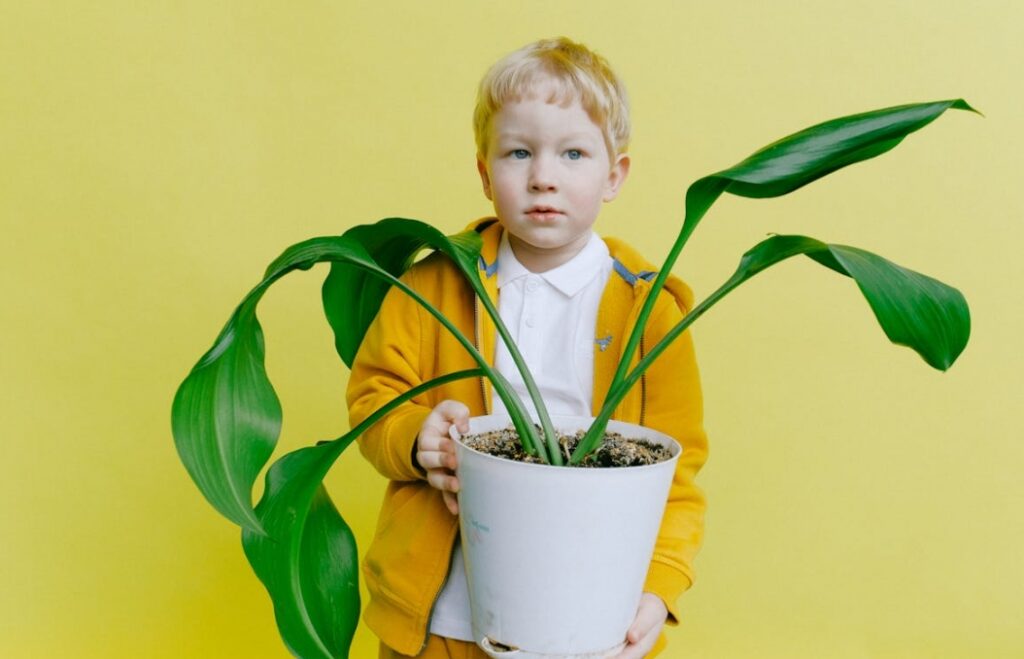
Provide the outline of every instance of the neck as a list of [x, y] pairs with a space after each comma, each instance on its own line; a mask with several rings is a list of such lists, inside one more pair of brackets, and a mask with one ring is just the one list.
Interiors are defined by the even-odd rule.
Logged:
[[528, 270], [533, 273], [542, 273], [553, 269], [565, 264], [581, 252], [590, 240], [590, 233], [584, 236], [570, 244], [555, 248], [541, 248], [524, 242], [509, 233], [509, 244], [517, 260]]

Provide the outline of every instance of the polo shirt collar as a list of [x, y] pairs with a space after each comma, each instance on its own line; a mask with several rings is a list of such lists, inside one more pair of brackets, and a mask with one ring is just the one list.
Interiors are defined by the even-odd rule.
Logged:
[[551, 270], [541, 273], [531, 273], [517, 260], [509, 244], [507, 232], [503, 232], [499, 244], [497, 260], [498, 288], [532, 274], [538, 275], [554, 288], [567, 297], [573, 297], [580, 291], [601, 271], [601, 266], [611, 257], [606, 244], [592, 231], [589, 240], [582, 250], [569, 261]]

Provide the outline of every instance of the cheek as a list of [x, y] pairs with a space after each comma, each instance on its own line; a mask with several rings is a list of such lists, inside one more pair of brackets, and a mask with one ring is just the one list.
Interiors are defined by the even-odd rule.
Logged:
[[573, 190], [573, 196], [577, 203], [589, 207], [594, 207], [599, 208], [603, 202], [607, 189], [604, 179], [599, 178], [595, 176], [586, 181], [586, 183]]
[[507, 186], [503, 185], [501, 180], [491, 180], [492, 185], [490, 198], [497, 215], [502, 216], [508, 215], [510, 207], [514, 206], [514, 201], [515, 197], [511, 194]]
[[507, 198], [513, 195], [516, 188], [514, 178], [509, 176], [498, 173], [491, 181], [493, 193], [497, 202], [497, 198]]

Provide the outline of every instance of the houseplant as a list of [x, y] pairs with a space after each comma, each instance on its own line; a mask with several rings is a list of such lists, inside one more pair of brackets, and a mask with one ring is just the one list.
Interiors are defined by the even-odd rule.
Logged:
[[[268, 268], [262, 281], [244, 298], [208, 352], [196, 364], [175, 395], [171, 422], [179, 454], [194, 481], [213, 506], [242, 528], [245, 554], [272, 597], [280, 633], [291, 651], [301, 657], [346, 656], [359, 612], [354, 538], [322, 487], [323, 477], [343, 450], [373, 423], [398, 406], [432, 387], [458, 378], [487, 376], [510, 412], [525, 449], [555, 466], [562, 462], [547, 415], [529, 373], [522, 370], [541, 420], [541, 432], [534, 430], [522, 402], [465, 337], [458, 339], [473, 355], [479, 367], [443, 376], [410, 390], [338, 439], [285, 454], [268, 470], [263, 498], [252, 507], [251, 488], [273, 451], [280, 430], [281, 409], [263, 366], [263, 335], [254, 311], [265, 290], [286, 273], [327, 261], [333, 265], [324, 287], [325, 312], [335, 334], [337, 351], [348, 366], [387, 289], [393, 285], [417, 297], [397, 276], [411, 265], [417, 252], [429, 247], [450, 256], [478, 294], [482, 291], [477, 268], [479, 237], [470, 232], [447, 237], [423, 222], [394, 219], [355, 228], [338, 237], [315, 238], [287, 248]], [[866, 251], [799, 236], [773, 235], [746, 252], [733, 276], [695, 308], [631, 369], [630, 364], [654, 301], [689, 237], [715, 200], [725, 192], [753, 198], [784, 195], [838, 169], [884, 153], [949, 109], [972, 110], [962, 99], [900, 106], [836, 119], [799, 132], [765, 147], [734, 167], [697, 180], [687, 189], [684, 225], [656, 279], [597, 418], [569, 462], [577, 462], [596, 447], [616, 405], [668, 345], [717, 302], [752, 276], [790, 257], [803, 254], [830, 269], [855, 280], [891, 341], [914, 348], [933, 368], [948, 369], [966, 344], [969, 332], [968, 306], [959, 292], [935, 280], [903, 268]], [[504, 338], [508, 338], [492, 305], [487, 307]], [[508, 349], [522, 369], [522, 361], [511, 342]], [[438, 321], [456, 330], [440, 315]]]

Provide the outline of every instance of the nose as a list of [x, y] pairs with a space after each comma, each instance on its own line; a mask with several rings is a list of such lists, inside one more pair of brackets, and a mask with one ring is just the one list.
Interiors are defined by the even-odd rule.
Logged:
[[530, 170], [529, 187], [532, 192], [541, 192], [554, 191], [557, 187], [554, 166], [547, 157], [541, 156], [532, 158]]

